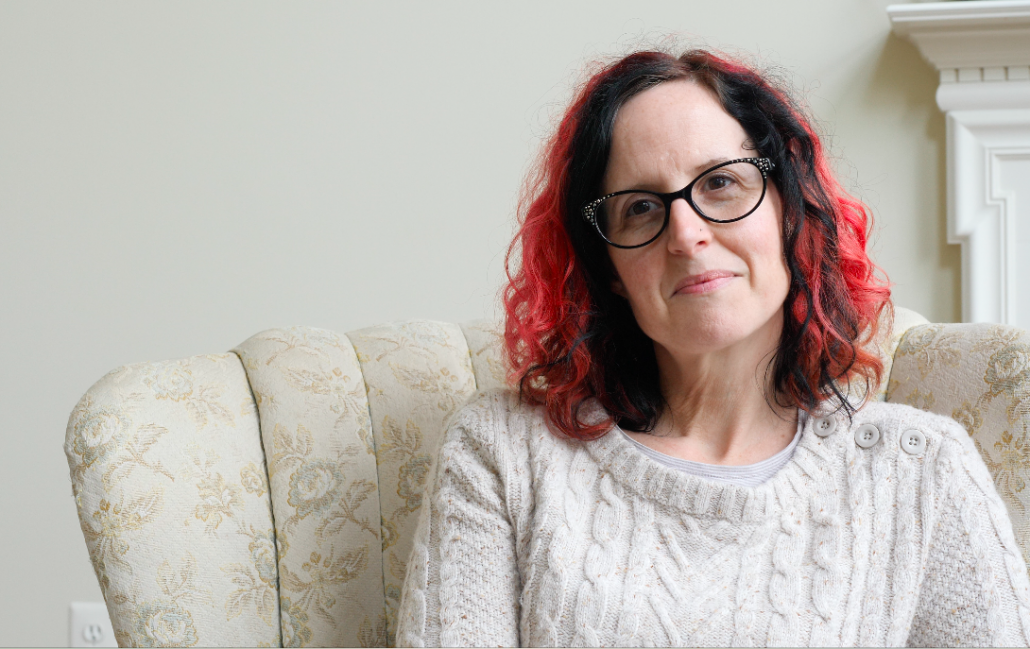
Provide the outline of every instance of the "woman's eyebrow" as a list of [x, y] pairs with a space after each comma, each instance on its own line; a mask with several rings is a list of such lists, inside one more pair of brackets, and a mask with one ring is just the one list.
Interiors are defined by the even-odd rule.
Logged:
[[[699, 177], [699, 175], [713, 167], [737, 158], [729, 156], [715, 156], [699, 163], [692, 168], [692, 178], [691, 182]], [[656, 187], [658, 185], [651, 183], [645, 183], [632, 188], [641, 191], [652, 191], [661, 193]]]
[[728, 161], [734, 159], [734, 158], [727, 156], [716, 156], [700, 163], [693, 168], [695, 178], [702, 172], [707, 170], [714, 166]]
[[[715, 166], [736, 158], [729, 156], [715, 156], [695, 165], [692, 169], [693, 175], [694, 180], [703, 172]], [[638, 191], [662, 193], [659, 188], [660, 182], [644, 182], [634, 184], [630, 186], [614, 189], [607, 193], [622, 191]]]

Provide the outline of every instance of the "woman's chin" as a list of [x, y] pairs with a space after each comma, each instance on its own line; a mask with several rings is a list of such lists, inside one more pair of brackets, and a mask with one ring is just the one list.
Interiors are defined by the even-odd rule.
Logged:
[[775, 318], [755, 320], [736, 310], [708, 309], [700, 313], [695, 311], [677, 318], [651, 337], [657, 343], [677, 355], [700, 355], [712, 353], [724, 353], [735, 348], [753, 350], [757, 347], [765, 348], [776, 343], [779, 339], [782, 322], [778, 327]]
[[678, 328], [675, 334], [669, 336], [664, 340], [656, 340], [656, 343], [666, 348], [675, 355], [700, 355], [723, 352], [746, 341], [749, 337], [746, 332], [717, 327], [699, 327], [695, 325]]

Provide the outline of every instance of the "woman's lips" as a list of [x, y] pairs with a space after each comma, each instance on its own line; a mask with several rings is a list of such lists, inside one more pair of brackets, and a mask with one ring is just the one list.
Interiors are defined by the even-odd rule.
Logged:
[[733, 273], [728, 271], [709, 271], [697, 275], [693, 275], [683, 279], [676, 286], [674, 294], [700, 294], [713, 291], [723, 286], [737, 276]]

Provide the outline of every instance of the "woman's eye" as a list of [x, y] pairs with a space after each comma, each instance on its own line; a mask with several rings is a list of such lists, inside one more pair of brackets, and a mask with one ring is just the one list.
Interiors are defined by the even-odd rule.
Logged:
[[630, 216], [636, 216], [648, 214], [656, 209], [654, 202], [649, 200], [640, 200], [631, 204], [627, 214]]
[[715, 175], [705, 179], [703, 186], [704, 191], [716, 191], [724, 189], [731, 185], [735, 182], [733, 178], [727, 175]]

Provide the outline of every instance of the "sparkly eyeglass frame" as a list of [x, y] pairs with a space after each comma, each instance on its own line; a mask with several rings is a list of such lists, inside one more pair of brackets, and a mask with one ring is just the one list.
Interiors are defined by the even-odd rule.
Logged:
[[[707, 169], [698, 175], [687, 186], [680, 190], [668, 193], [645, 192], [661, 198], [665, 208], [665, 221], [656, 235], [644, 243], [628, 246], [613, 243], [606, 238], [597, 223], [596, 212], [602, 202], [612, 197], [625, 194], [642, 192], [636, 189], [623, 190], [605, 195], [583, 206], [582, 211], [585, 220], [593, 226], [605, 242], [615, 247], [622, 248], [635, 248], [647, 245], [659, 237], [668, 226], [672, 202], [679, 198], [684, 198], [694, 211], [704, 219], [716, 223], [731, 223], [741, 220], [754, 212], [762, 204], [767, 188], [768, 173], [776, 166], [769, 158], [740, 158], [723, 162]], [[701, 212], [691, 197], [692, 188], [697, 181], [713, 171], [722, 167], [742, 162], [746, 162], [752, 164], [760, 170], [763, 180], [762, 195], [751, 210], [742, 216], [733, 219], [723, 220], [712, 219]]]

